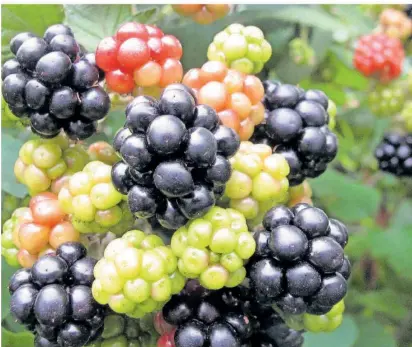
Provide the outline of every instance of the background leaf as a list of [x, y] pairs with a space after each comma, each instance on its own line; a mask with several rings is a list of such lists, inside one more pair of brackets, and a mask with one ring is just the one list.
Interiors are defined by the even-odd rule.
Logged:
[[352, 347], [397, 347], [396, 342], [393, 337], [387, 329], [382, 325], [378, 323], [375, 319], [371, 318], [361, 317], [357, 317], [356, 321], [359, 331], [359, 336], [355, 343]]
[[20, 32], [30, 31], [42, 37], [48, 26], [62, 22], [64, 18], [63, 5], [25, 5], [2, 5], [2, 11], [1, 15], [2, 21], [2, 57], [3, 61], [11, 57], [12, 54], [9, 49], [9, 42], [13, 36]]

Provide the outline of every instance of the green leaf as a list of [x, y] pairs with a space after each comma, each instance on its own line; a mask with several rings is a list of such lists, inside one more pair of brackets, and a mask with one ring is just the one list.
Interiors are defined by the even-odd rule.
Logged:
[[326, 207], [329, 213], [339, 219], [345, 222], [354, 222], [376, 215], [381, 198], [381, 194], [376, 188], [369, 186], [358, 180], [347, 176], [332, 169], [329, 169], [321, 176], [314, 180], [310, 181], [315, 197], [321, 200], [322, 204]]
[[25, 186], [18, 183], [14, 174], [14, 168], [15, 162], [19, 155], [19, 150], [23, 143], [24, 140], [13, 137], [7, 133], [3, 133], [1, 141], [2, 145], [2, 190], [3, 190], [17, 197], [22, 198], [27, 195], [27, 190]]
[[145, 8], [140, 11], [135, 11], [132, 5], [65, 5], [66, 18], [66, 22], [72, 29], [75, 34], [77, 40], [89, 51], [94, 52], [100, 41], [105, 37], [114, 35], [121, 24], [128, 21], [137, 21], [143, 23], [148, 22], [157, 13], [157, 9], [153, 4], [152, 8]]
[[391, 229], [396, 229], [410, 227], [412, 228], [412, 200], [410, 199], [408, 200], [404, 200], [395, 211], [395, 212], [391, 219], [391, 226], [390, 224]]
[[9, 43], [12, 37], [21, 32], [32, 32], [42, 37], [48, 26], [62, 22], [64, 18], [63, 5], [26, 5], [2, 5], [2, 12], [1, 16], [2, 20], [2, 58], [5, 59], [10, 58], [12, 54], [9, 48]]
[[334, 83], [326, 83], [314, 82], [309, 80], [305, 80], [298, 84], [303, 88], [306, 89], [317, 89], [321, 90], [331, 99], [338, 105], [342, 105], [345, 104], [346, 100], [346, 94], [342, 87]]
[[372, 318], [361, 317], [357, 317], [356, 322], [359, 329], [359, 336], [355, 343], [352, 347], [397, 347], [396, 341], [390, 332], [382, 325]]
[[358, 295], [353, 295], [352, 297], [355, 302], [362, 305], [367, 309], [374, 313], [382, 313], [394, 319], [403, 319], [407, 315], [408, 311], [405, 305], [407, 301], [404, 296], [402, 296], [397, 292], [390, 289], [386, 289], [378, 291], [363, 293], [358, 293]]
[[9, 280], [16, 270], [16, 268], [14, 268], [7, 264], [7, 263], [2, 256], [1, 265], [2, 269], [1, 270], [1, 298], [2, 306], [1, 310], [2, 318], [6, 317], [9, 312], [10, 294], [8, 288]]
[[2, 328], [2, 347], [15, 347], [19, 346], [32, 347], [34, 346], [34, 337], [31, 333], [27, 332], [14, 333], [9, 331], [6, 329]]
[[342, 325], [337, 329], [330, 333], [305, 333], [305, 341], [303, 347], [352, 347], [358, 336], [358, 329], [354, 320], [351, 316], [345, 315]]

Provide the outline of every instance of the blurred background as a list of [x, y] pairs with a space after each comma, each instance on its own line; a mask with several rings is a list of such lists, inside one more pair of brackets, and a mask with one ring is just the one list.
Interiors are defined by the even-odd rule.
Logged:
[[[308, 188], [303, 193], [331, 216], [347, 224], [351, 233], [350, 241], [346, 251], [350, 257], [353, 268], [349, 294], [345, 300], [346, 314], [342, 327], [330, 334], [307, 334], [304, 347], [412, 347], [412, 179], [394, 177], [379, 170], [374, 151], [386, 132], [393, 131], [401, 133], [412, 132], [412, 75], [410, 55], [412, 51], [412, 25], [408, 16], [408, 5], [369, 5], [233, 5], [227, 16], [208, 25], [200, 25], [190, 18], [180, 16], [168, 5], [2, 5], [2, 62], [10, 57], [8, 42], [17, 32], [26, 31], [42, 34], [46, 27], [54, 23], [63, 22], [71, 26], [79, 42], [88, 50], [92, 51], [103, 37], [112, 35], [120, 24], [129, 20], [155, 24], [181, 41], [184, 53], [182, 61], [184, 70], [200, 66], [207, 60], [206, 53], [214, 35], [232, 23], [257, 26], [262, 29], [273, 50], [272, 56], [259, 76], [262, 80], [269, 79], [322, 90], [334, 101], [338, 108], [335, 131], [340, 139], [338, 156], [321, 177], [309, 181], [313, 196]], [[376, 32], [383, 32], [402, 41], [405, 53], [401, 75], [388, 83], [365, 77], [353, 65], [353, 56], [357, 40], [362, 36]], [[8, 219], [14, 209], [23, 205], [27, 192], [24, 186], [17, 183], [12, 170], [20, 147], [32, 134], [17, 126], [2, 102], [2, 222]], [[8, 279], [15, 270], [2, 260], [2, 346], [33, 346], [33, 337], [22, 331], [10, 318], [8, 308], [10, 297], [7, 288]], [[100, 132], [89, 139], [89, 143], [101, 140], [110, 142], [114, 134], [124, 123], [123, 105], [121, 98], [116, 98], [110, 115], [101, 126]]]

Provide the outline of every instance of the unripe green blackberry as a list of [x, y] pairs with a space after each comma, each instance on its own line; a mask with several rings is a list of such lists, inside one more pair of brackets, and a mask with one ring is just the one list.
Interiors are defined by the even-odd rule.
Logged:
[[71, 215], [73, 225], [80, 233], [102, 233], [111, 231], [117, 234], [129, 229], [133, 225], [134, 219], [127, 207], [126, 198], [115, 189], [111, 180], [111, 166], [99, 161], [92, 161], [85, 166], [82, 171], [74, 173], [69, 179], [67, 183], [61, 188], [58, 196], [60, 204], [64, 212]]
[[108, 165], [113, 165], [121, 160], [120, 159], [120, 158], [117, 154], [112, 145], [104, 141], [99, 141], [92, 144], [88, 147], [88, 153], [91, 161], [100, 161]]
[[2, 211], [1, 215], [2, 225], [9, 219], [10, 219], [13, 213], [17, 208], [22, 207], [27, 207], [30, 199], [29, 195], [22, 199], [16, 197], [3, 191], [2, 192]]
[[231, 68], [247, 74], [257, 74], [262, 70], [264, 65], [270, 58], [272, 54], [272, 49], [270, 43], [264, 39], [264, 34], [258, 27], [252, 26], [245, 26], [235, 23], [228, 26], [227, 28], [215, 35], [213, 41], [209, 46], [207, 54], [208, 59], [212, 61], [220, 61], [226, 63], [227, 66]]
[[14, 167], [14, 172], [19, 182], [27, 186], [30, 195], [34, 196], [39, 193], [51, 190], [55, 193], [58, 193], [66, 177], [81, 170], [89, 162], [89, 157], [86, 151], [81, 145], [71, 144], [65, 135], [59, 135], [52, 139], [36, 139], [28, 141], [20, 148], [19, 155]]
[[305, 330], [311, 332], [316, 333], [327, 332], [331, 332], [337, 329], [341, 324], [343, 320], [343, 315], [345, 308], [344, 300], [341, 300], [340, 302], [333, 306], [332, 310], [327, 313], [323, 315], [313, 315], [307, 313], [303, 314], [303, 325]]
[[254, 226], [261, 223], [264, 215], [270, 208], [287, 200], [287, 195], [289, 187], [289, 183], [287, 176], [290, 170], [287, 160], [281, 154], [272, 154], [272, 148], [264, 144], [254, 144], [247, 141], [243, 141], [237, 154], [230, 159], [233, 171], [231, 177], [227, 183], [224, 196], [229, 199], [229, 206], [234, 209], [240, 212], [244, 215], [250, 226]]
[[153, 322], [153, 314], [148, 314], [140, 319], [135, 319], [122, 315], [113, 313], [106, 316], [104, 322], [104, 329], [101, 338], [86, 347], [139, 347], [143, 346], [148, 347], [156, 347], [156, 343], [159, 336], [154, 327]]
[[19, 250], [14, 240], [17, 231], [15, 230], [20, 222], [19, 217], [29, 209], [22, 207], [17, 209], [13, 212], [11, 216], [3, 225], [2, 230], [1, 241], [2, 255], [10, 266], [16, 267], [20, 267], [18, 259], [18, 254]]
[[404, 103], [405, 96], [403, 88], [399, 84], [395, 82], [388, 85], [377, 85], [375, 89], [369, 93], [368, 98], [368, 104], [370, 109], [376, 116], [383, 117], [388, 117], [392, 116], [401, 111]]
[[412, 132], [412, 101], [407, 101], [403, 106], [403, 108], [400, 115], [404, 125], [405, 130], [410, 133]]
[[334, 130], [336, 125], [337, 107], [333, 100], [329, 99], [328, 104], [327, 112], [329, 116], [329, 121], [328, 125], [330, 130]]
[[94, 269], [95, 280], [92, 287], [93, 296], [98, 303], [108, 305], [115, 313], [122, 313], [134, 318], [141, 318], [146, 314], [158, 310], [169, 300], [172, 295], [180, 292], [185, 284], [185, 280], [178, 270], [177, 259], [169, 247], [165, 246], [161, 238], [155, 235], [145, 235], [141, 230], [132, 230], [124, 234], [121, 238], [111, 241], [105, 249], [104, 256], [96, 265]]
[[185, 277], [194, 279], [199, 278], [201, 285], [208, 289], [216, 290], [225, 287], [236, 287], [244, 280], [246, 273], [243, 262], [252, 256], [256, 247], [256, 243], [248, 229], [244, 215], [236, 210], [213, 207], [206, 215], [190, 222], [185, 226], [178, 229], [172, 236], [171, 247], [174, 254], [178, 259], [178, 268]]
[[297, 65], [304, 65], [309, 66], [314, 65], [315, 61], [315, 52], [313, 48], [309, 45], [307, 41], [306, 41], [301, 38], [297, 37], [289, 42], [289, 55], [293, 61]]

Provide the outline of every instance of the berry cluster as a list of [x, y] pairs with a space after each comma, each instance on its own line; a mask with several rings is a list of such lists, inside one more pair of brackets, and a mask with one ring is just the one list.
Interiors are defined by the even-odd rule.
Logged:
[[162, 307], [164, 303], [168, 301], [172, 295], [180, 292], [184, 287], [185, 279], [177, 269], [177, 260], [170, 248], [165, 246], [162, 240], [157, 235], [145, 235], [141, 230], [127, 231], [123, 236], [110, 242], [104, 252], [104, 256], [96, 265], [94, 269], [95, 280], [92, 287], [93, 297], [102, 305], [108, 304], [114, 312], [125, 314], [133, 318], [139, 318]]
[[96, 51], [96, 62], [99, 67], [106, 72], [106, 83], [108, 88], [114, 92], [121, 94], [131, 93], [136, 86], [145, 87], [158, 87], [163, 88], [172, 83], [181, 81], [183, 74], [183, 70], [180, 60], [182, 53], [182, 47], [179, 40], [175, 37], [171, 35], [166, 35], [158, 28], [154, 26], [133, 22], [129, 22], [124, 24], [119, 28], [114, 36], [104, 38], [99, 44]]
[[2, 77], [3, 83], [2, 90], [3, 96], [14, 115], [20, 118], [29, 118], [33, 132], [45, 138], [52, 138], [59, 134], [63, 128], [71, 139], [85, 139], [91, 136], [96, 130], [96, 122], [106, 116], [110, 108], [110, 100], [108, 94], [97, 83], [104, 78], [95, 64], [94, 54], [83, 55], [71, 29], [63, 24], [57, 24], [49, 27], [41, 38], [29, 32], [19, 33], [10, 41], [10, 49], [16, 57], [5, 62], [2, 67]]
[[76, 145], [70, 144], [67, 138], [61, 134], [52, 139], [37, 139], [28, 141], [20, 148], [19, 155], [14, 167], [14, 172], [19, 182], [27, 186], [30, 195], [33, 195], [50, 190], [58, 194], [61, 188], [67, 181], [70, 175], [83, 169], [85, 165], [89, 162], [89, 157], [86, 151], [80, 144]]
[[378, 161], [380, 170], [389, 172], [397, 176], [403, 176], [412, 177], [412, 134], [402, 135], [395, 133], [390, 133], [384, 136], [384, 139], [378, 146], [375, 151], [375, 156]]
[[261, 101], [264, 95], [264, 89], [262, 83], [257, 77], [250, 75], [245, 75], [234, 69], [228, 69], [224, 63], [216, 61], [210, 61], [205, 63], [202, 67], [189, 70], [185, 75], [182, 82], [189, 87], [193, 88], [198, 97], [199, 103], [209, 105], [218, 112], [219, 118], [223, 124], [235, 130], [239, 135], [242, 141], [247, 140], [252, 136], [255, 126], [261, 123], [264, 118], [264, 108]]
[[126, 126], [115, 135], [114, 146], [124, 160], [113, 166], [112, 177], [114, 186], [123, 194], [128, 194], [128, 201], [131, 212], [138, 218], [149, 218], [154, 216], [164, 228], [175, 230], [182, 226], [190, 219], [201, 217], [215, 204], [216, 196], [222, 195], [226, 181], [230, 179], [231, 168], [228, 160], [239, 148], [239, 138], [233, 130], [219, 124], [219, 118], [210, 106], [196, 104], [196, 99], [190, 89], [180, 84], [171, 84], [164, 90], [159, 101], [147, 97], [139, 96], [130, 103], [126, 110]]
[[270, 305], [275, 303], [283, 313], [293, 315], [307, 313], [318, 315], [326, 314], [336, 304], [344, 298], [347, 288], [346, 282], [350, 274], [350, 264], [343, 250], [348, 240], [348, 231], [342, 223], [333, 219], [328, 219], [327, 215], [320, 209], [304, 204], [299, 204], [291, 209], [284, 206], [275, 207], [266, 214], [263, 224], [265, 231], [258, 231], [255, 235], [257, 249], [254, 257], [248, 264], [248, 273], [255, 298], [259, 302]]
[[405, 55], [402, 43], [399, 39], [390, 37], [384, 34], [377, 33], [379, 34], [370, 34], [362, 36], [357, 42], [354, 54], [353, 61], [354, 67], [367, 77], [374, 77], [385, 83], [397, 78], [401, 73]]
[[289, 54], [291, 58], [296, 65], [302, 65], [311, 66], [315, 64], [315, 53], [314, 49], [310, 46], [308, 42], [299, 37], [297, 37], [289, 42]]
[[278, 204], [286, 201], [289, 187], [289, 183], [287, 177], [289, 173], [289, 165], [285, 158], [279, 154], [272, 154], [272, 150], [270, 146], [263, 144], [253, 144], [250, 142], [243, 141], [238, 152], [230, 160], [233, 171], [231, 176], [226, 186], [224, 196], [230, 199], [229, 204], [230, 207], [242, 213], [252, 227], [261, 223], [264, 215], [270, 208]]
[[250, 258], [255, 252], [256, 244], [251, 233], [249, 233], [245, 218], [242, 213], [232, 209], [225, 209], [218, 207], [214, 207], [202, 218], [191, 221], [187, 226], [179, 228], [173, 235], [171, 241], [171, 249], [178, 259], [178, 268], [183, 275], [188, 278], [199, 278], [201, 285], [206, 288], [216, 290], [225, 287], [233, 287], [237, 286], [244, 280], [246, 273], [244, 266], [244, 261]]
[[93, 281], [93, 268], [96, 262], [93, 258], [86, 256], [86, 250], [82, 244], [75, 242], [68, 242], [61, 245], [56, 251], [56, 255], [44, 255], [36, 261], [31, 269], [20, 269], [12, 277], [9, 284], [9, 288], [11, 295], [11, 312], [18, 322], [24, 325], [35, 334], [35, 346], [40, 347], [81, 347], [99, 337], [103, 329], [104, 309], [93, 298], [90, 286]]
[[401, 111], [404, 104], [405, 94], [404, 87], [396, 82], [389, 84], [380, 84], [375, 87], [368, 95], [368, 106], [371, 111], [377, 116], [382, 117], [390, 117]]
[[105, 317], [104, 322], [104, 329], [100, 338], [91, 344], [88, 344], [87, 347], [156, 347], [158, 335], [155, 330], [153, 324], [153, 315], [149, 314], [146, 315], [140, 319], [135, 319], [122, 315], [112, 313], [108, 313]]
[[409, 38], [412, 33], [412, 20], [408, 17], [406, 13], [396, 9], [392, 8], [386, 8], [380, 15], [380, 27], [379, 25], [380, 31], [389, 36], [403, 40]]
[[301, 203], [305, 203], [309, 205], [313, 205], [312, 200], [312, 190], [308, 182], [308, 181], [305, 180], [304, 182], [296, 186], [292, 187], [290, 187], [288, 196], [288, 200], [287, 204], [290, 208], [296, 205]]
[[104, 141], [99, 141], [94, 143], [93, 143], [89, 146], [87, 151], [90, 159], [92, 161], [99, 161], [111, 166], [115, 164], [120, 161], [120, 157], [117, 154], [113, 147], [108, 143]]
[[207, 56], [210, 61], [219, 61], [226, 64], [230, 68], [246, 74], [256, 74], [262, 71], [264, 65], [270, 58], [272, 54], [272, 49], [270, 43], [264, 39], [264, 34], [257, 26], [244, 26], [236, 23], [228, 26], [227, 28], [215, 35], [213, 41], [208, 48]]
[[253, 331], [253, 321], [239, 308], [230, 306], [224, 299], [225, 292], [221, 290], [212, 292], [204, 291], [195, 292], [187, 289], [178, 295], [173, 296], [171, 300], [163, 307], [162, 314], [166, 323], [173, 325], [175, 329], [165, 333], [158, 341], [158, 347], [233, 347], [250, 346]]
[[16, 249], [18, 249], [17, 256], [18, 263], [23, 267], [31, 267], [38, 257], [49, 253], [53, 253], [62, 243], [79, 240], [79, 233], [74, 227], [71, 222], [67, 220], [67, 216], [62, 210], [55, 194], [46, 192], [37, 195], [31, 198], [28, 208], [21, 208], [16, 210], [10, 222], [6, 222], [8, 228], [5, 237], [10, 247], [12, 241]]
[[175, 12], [183, 16], [192, 18], [192, 20], [199, 24], [204, 24], [202, 25], [210, 24], [224, 17], [229, 13], [230, 9], [230, 5], [226, 4], [175, 4], [171, 6]]
[[267, 112], [267, 117], [263, 126], [253, 140], [259, 143], [268, 143], [274, 147], [274, 152], [283, 155], [289, 163], [290, 171], [288, 177], [290, 186], [299, 185], [306, 177], [315, 178], [322, 174], [327, 169], [327, 164], [335, 158], [338, 148], [337, 136], [331, 132], [328, 126], [329, 116], [327, 112], [329, 103], [327, 96], [319, 90], [304, 90], [293, 85], [269, 81], [264, 81], [265, 95], [264, 101]]
[[133, 225], [133, 218], [127, 207], [127, 202], [123, 200], [123, 195], [116, 190], [111, 181], [111, 166], [98, 161], [92, 161], [85, 166], [83, 170], [72, 175], [64, 186], [60, 190], [58, 197], [60, 205], [64, 212], [71, 215], [71, 221], [78, 231], [82, 233], [103, 233], [109, 231], [116, 233], [123, 233]]

